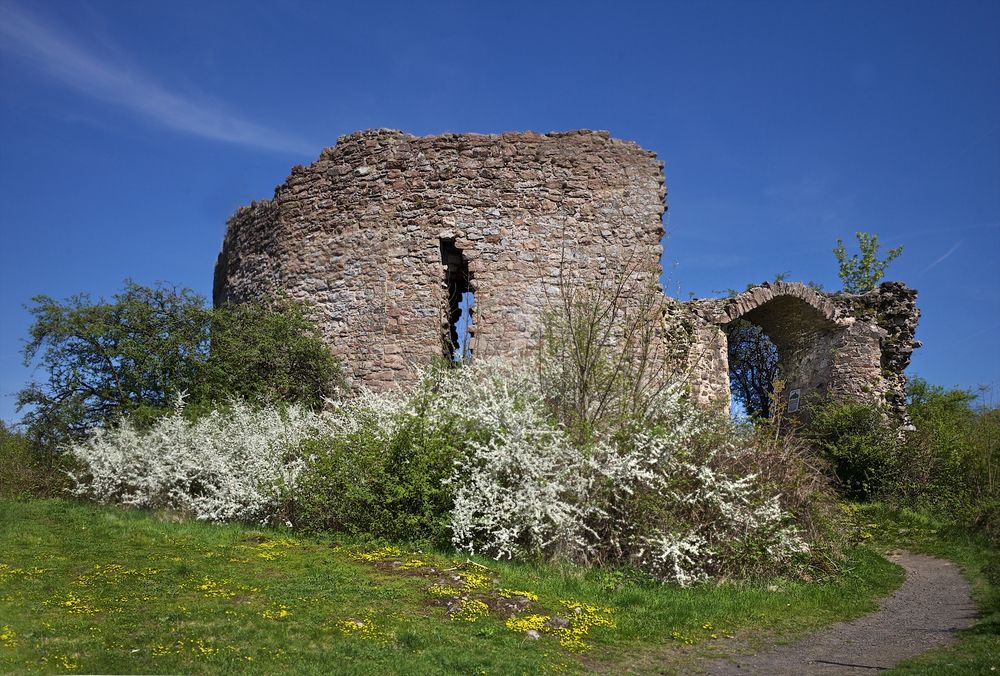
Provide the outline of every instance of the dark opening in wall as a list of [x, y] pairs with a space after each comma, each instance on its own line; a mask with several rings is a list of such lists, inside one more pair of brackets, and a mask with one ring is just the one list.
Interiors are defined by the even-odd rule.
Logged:
[[446, 325], [443, 330], [444, 355], [451, 361], [466, 361], [472, 358], [473, 317], [472, 312], [474, 301], [472, 280], [467, 261], [462, 252], [455, 244], [455, 239], [440, 239], [441, 258], [445, 273], [446, 307]]

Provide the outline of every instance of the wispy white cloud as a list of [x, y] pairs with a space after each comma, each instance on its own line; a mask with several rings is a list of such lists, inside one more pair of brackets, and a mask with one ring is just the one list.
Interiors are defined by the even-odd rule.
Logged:
[[199, 101], [169, 90], [149, 76], [129, 66], [104, 59], [31, 14], [11, 3], [0, 3], [0, 50], [6, 50], [42, 71], [55, 80], [83, 94], [130, 110], [149, 120], [179, 132], [214, 140], [265, 150], [304, 155], [312, 154], [316, 149], [302, 140], [249, 121], [208, 102]]
[[964, 241], [964, 239], [957, 242], [945, 253], [935, 260], [921, 271], [921, 274], [930, 270], [942, 262], [954, 253], [961, 245]]

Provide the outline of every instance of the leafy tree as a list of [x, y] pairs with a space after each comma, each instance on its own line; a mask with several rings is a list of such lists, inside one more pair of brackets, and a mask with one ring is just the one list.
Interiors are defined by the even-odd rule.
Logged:
[[144, 419], [165, 408], [180, 391], [191, 389], [209, 337], [209, 313], [204, 306], [204, 299], [190, 290], [161, 285], [149, 289], [127, 280], [123, 291], [113, 297], [113, 302], [92, 301], [88, 294], [78, 294], [61, 303], [48, 296], [35, 296], [29, 310], [35, 319], [23, 353], [26, 367], [34, 363], [47, 375], [43, 381], [33, 381], [17, 395], [18, 409], [29, 409], [23, 420], [33, 438], [43, 447], [53, 448], [61, 441], [82, 436], [87, 430], [125, 414]]
[[234, 397], [270, 402], [293, 401], [316, 407], [336, 388], [340, 370], [300, 305], [286, 304], [273, 310], [254, 305], [210, 309], [203, 298], [191, 290], [162, 284], [148, 288], [127, 280], [123, 291], [106, 301], [82, 293], [60, 302], [48, 296], [36, 296], [28, 310], [35, 317], [24, 353], [25, 365], [35, 364], [45, 377], [33, 381], [18, 394], [18, 410], [26, 410], [23, 421], [31, 439], [42, 448], [55, 449], [64, 441], [80, 438], [92, 427], [109, 425], [124, 415], [142, 426], [169, 409], [182, 391], [190, 394], [191, 411], [200, 411]]
[[251, 401], [277, 403], [294, 401], [315, 408], [321, 407], [325, 399], [334, 396], [342, 381], [338, 362], [325, 344], [302, 304], [287, 302], [271, 308], [258, 304], [237, 304], [215, 309], [212, 314], [211, 347], [206, 361], [200, 368], [194, 395], [196, 400], [209, 404], [217, 404], [235, 396]]
[[760, 327], [741, 318], [729, 324], [727, 331], [730, 380], [733, 399], [742, 405], [749, 416], [757, 418], [768, 418], [771, 414], [773, 384], [779, 373], [779, 357], [776, 348]]
[[849, 257], [842, 239], [837, 239], [837, 245], [833, 250], [839, 265], [839, 270], [838, 274], [844, 285], [844, 290], [850, 293], [864, 293], [872, 290], [884, 278], [886, 267], [902, 253], [902, 246], [888, 250], [884, 259], [880, 259], [878, 254], [880, 246], [877, 235], [864, 232], [857, 232], [856, 236], [859, 245], [860, 255], [852, 253]]

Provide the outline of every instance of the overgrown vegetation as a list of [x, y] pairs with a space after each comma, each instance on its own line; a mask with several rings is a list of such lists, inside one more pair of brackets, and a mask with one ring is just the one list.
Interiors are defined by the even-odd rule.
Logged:
[[[29, 432], [51, 419], [64, 421], [74, 492], [100, 501], [174, 511], [203, 520], [288, 524], [309, 532], [336, 531], [362, 536], [416, 539], [503, 559], [524, 558], [637, 568], [660, 579], [685, 585], [715, 577], [807, 576], [828, 573], [838, 551], [827, 517], [832, 500], [822, 473], [798, 445], [734, 426], [691, 405], [658, 332], [656, 288], [635, 283], [639, 277], [621, 277], [585, 287], [567, 279], [548, 315], [535, 362], [477, 360], [469, 365], [436, 364], [424, 371], [416, 388], [389, 393], [360, 392], [319, 403], [333, 380], [333, 364], [299, 307], [206, 309], [190, 292], [131, 285], [112, 303], [37, 299], [30, 356], [40, 355], [50, 377], [46, 387], [35, 385]], [[782, 471], [755, 472], [757, 465]]]
[[907, 436], [902, 462], [904, 469], [897, 491], [897, 500], [902, 505], [951, 517], [1000, 542], [1000, 408], [988, 400], [989, 392], [981, 392], [979, 397], [972, 391], [935, 386], [919, 378], [913, 378], [908, 387], [909, 411], [916, 429]]
[[54, 497], [62, 494], [72, 485], [66, 473], [70, 466], [68, 458], [54, 454], [40, 453], [30, 439], [26, 435], [10, 428], [0, 420], [0, 499], [24, 499]]
[[421, 540], [445, 547], [450, 539], [449, 512], [453, 504], [450, 488], [445, 483], [463, 446], [468, 440], [458, 427], [460, 421], [441, 411], [445, 405], [435, 392], [438, 382], [450, 372], [446, 364], [438, 364], [427, 371], [419, 386], [407, 401], [398, 396], [378, 396], [367, 392], [347, 401], [337, 403], [328, 414], [328, 426], [323, 434], [304, 441], [298, 452], [309, 460], [287, 505], [296, 527], [307, 532], [341, 532], [361, 536], [375, 536], [401, 540]]
[[827, 401], [810, 406], [808, 424], [802, 432], [806, 440], [833, 465], [844, 498], [855, 500], [870, 500], [884, 495], [899, 484], [902, 463], [899, 433], [888, 421], [886, 412], [876, 406], [856, 401]]
[[1000, 409], [980, 399], [971, 391], [934, 386], [919, 378], [913, 378], [908, 385], [908, 409], [913, 428], [900, 435], [895, 425], [889, 424], [886, 412], [870, 405], [853, 402], [830, 402], [812, 409], [812, 417], [803, 434], [834, 463], [844, 495], [853, 499], [884, 501], [897, 507], [926, 511], [973, 529], [989, 537], [1000, 538]]
[[171, 409], [178, 396], [187, 393], [190, 413], [208, 411], [235, 398], [260, 403], [298, 403], [315, 409], [337, 390], [340, 369], [301, 305], [287, 302], [271, 308], [252, 304], [213, 309], [206, 307], [205, 299], [190, 290], [161, 284], [150, 288], [126, 281], [124, 289], [109, 302], [82, 293], [60, 302], [48, 296], [35, 296], [29, 310], [35, 319], [24, 352], [25, 365], [39, 367], [45, 377], [31, 383], [18, 394], [18, 408], [25, 411], [22, 422], [37, 447], [54, 453], [66, 441], [79, 441], [96, 428], [110, 426], [126, 415], [132, 425], [145, 426]]
[[309, 307], [302, 303], [285, 300], [269, 307], [256, 302], [227, 305], [211, 310], [210, 340], [207, 351], [201, 353], [195, 381], [189, 391], [189, 405], [198, 404], [205, 408], [217, 407], [235, 399], [260, 404], [295, 404], [313, 410], [321, 409], [328, 398], [335, 397], [344, 385], [341, 368], [309, 316]]
[[[415, 578], [434, 566], [412, 548], [455, 549], [494, 561], [516, 560], [572, 566], [577, 577], [600, 579], [610, 594], [630, 580], [668, 582], [728, 601], [723, 588], [696, 584], [709, 580], [775, 581], [833, 579], [861, 555], [851, 549], [845, 559], [829, 475], [835, 472], [844, 497], [934, 511], [953, 522], [996, 536], [1000, 424], [997, 409], [977, 406], [971, 393], [939, 389], [917, 379], [908, 390], [915, 430], [901, 439], [880, 410], [854, 403], [829, 403], [813, 410], [809, 424], [798, 437], [778, 415], [742, 425], [698, 409], [686, 400], [684, 383], [658, 332], [652, 294], [618, 279], [596, 287], [567, 287], [550, 309], [534, 361], [488, 360], [430, 366], [414, 388], [387, 393], [336, 391], [337, 368], [300, 306], [206, 309], [188, 292], [131, 285], [112, 303], [36, 299], [36, 323], [26, 356], [39, 359], [49, 379], [21, 393], [29, 408], [27, 435], [0, 428], [0, 497], [46, 496], [72, 489], [77, 495], [204, 520], [290, 527], [323, 537], [384, 538], [415, 545], [365, 555], [381, 571]], [[555, 596], [534, 614], [526, 586], [455, 591], [456, 582], [439, 581], [431, 594], [453, 620], [480, 622], [496, 637], [490, 616], [519, 588], [516, 631], [562, 636], [566, 626], [546, 624], [560, 610]], [[333, 627], [354, 638], [390, 637], [380, 645], [398, 647], [412, 627], [381, 628], [357, 610]], [[175, 648], [154, 642], [150, 658], [171, 655], [170, 668], [188, 669], [190, 656], [215, 654], [201, 638], [179, 637]], [[273, 598], [264, 609], [242, 599], [231, 612], [256, 611], [265, 620], [282, 620], [294, 612], [288, 602]], [[97, 616], [110, 601], [76, 595], [62, 600], [64, 610]], [[221, 670], [253, 655], [219, 647]], [[212, 592], [228, 585], [208, 577], [188, 591]], [[286, 544], [273, 544], [260, 557], [282, 557]], [[582, 609], [600, 627], [607, 616]], [[523, 654], [505, 665], [527, 669]], [[671, 637], [691, 638], [686, 629], [673, 629]], [[68, 439], [61, 456], [47, 451]], [[265, 535], [261, 543], [293, 541]]]
[[[70, 450], [85, 471], [74, 474], [77, 492], [104, 501], [178, 510], [206, 520], [286, 521], [309, 531], [332, 530], [382, 537], [426, 538], [497, 558], [541, 558], [636, 567], [665, 580], [686, 584], [716, 576], [814, 575], [813, 564], [828, 560], [830, 542], [822, 525], [829, 499], [822, 476], [806, 462], [801, 450], [779, 439], [764, 443], [752, 431], [738, 432], [727, 421], [705, 415], [686, 402], [679, 386], [658, 392], [655, 408], [644, 407], [649, 423], [597, 436], [584, 448], [552, 416], [534, 370], [511, 362], [481, 360], [460, 368], [431, 367], [414, 393], [364, 394], [318, 414], [293, 406], [281, 410], [240, 405], [189, 422], [180, 409], [145, 431], [127, 425], [101, 430]], [[758, 464], [782, 469], [782, 473], [751, 472]]]

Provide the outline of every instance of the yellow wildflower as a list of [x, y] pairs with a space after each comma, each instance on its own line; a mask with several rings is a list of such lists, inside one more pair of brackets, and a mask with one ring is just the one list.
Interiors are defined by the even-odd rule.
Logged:
[[277, 604], [272, 608], [264, 611], [261, 616], [266, 619], [279, 620], [283, 619], [291, 615], [291, 614], [286, 605], [282, 604]]
[[476, 622], [480, 619], [488, 614], [489, 608], [486, 603], [477, 599], [464, 599], [460, 601], [458, 608], [451, 612], [450, 616], [453, 621], [459, 621]]
[[368, 551], [359, 551], [351, 553], [350, 556], [353, 560], [371, 563], [393, 558], [398, 558], [402, 556], [402, 551], [397, 547], [391, 546], [387, 546]]
[[16, 634], [7, 624], [0, 628], [0, 642], [2, 642], [5, 647], [12, 648], [17, 646], [18, 642], [16, 639]]
[[511, 598], [517, 596], [526, 598], [530, 601], [535, 602], [539, 601], [539, 596], [533, 592], [527, 591], [505, 589], [501, 589], [498, 594], [504, 598]]
[[546, 615], [529, 615], [522, 617], [512, 617], [506, 620], [505, 625], [507, 628], [515, 632], [522, 633], [530, 630], [541, 631], [545, 630], [546, 624], [550, 617]]

